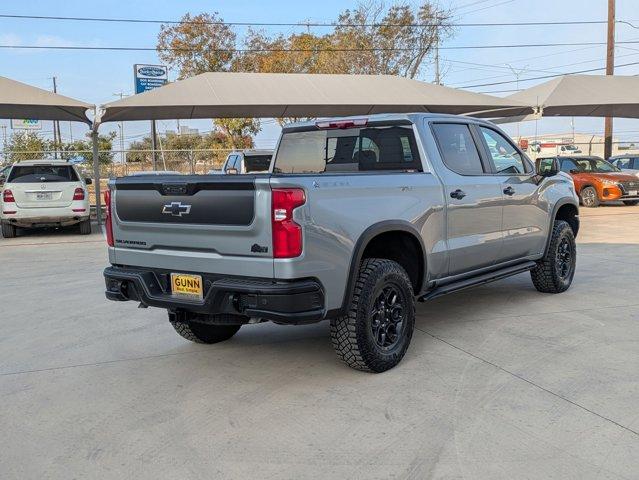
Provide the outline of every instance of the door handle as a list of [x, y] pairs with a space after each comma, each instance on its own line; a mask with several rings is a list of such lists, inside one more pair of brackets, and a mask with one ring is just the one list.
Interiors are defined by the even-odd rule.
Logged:
[[456, 199], [460, 200], [464, 198], [466, 195], [466, 193], [460, 189], [458, 189], [450, 193], [450, 197]]
[[514, 188], [511, 186], [509, 186], [503, 190], [503, 193], [509, 196], [511, 196], [515, 194], [516, 193]]

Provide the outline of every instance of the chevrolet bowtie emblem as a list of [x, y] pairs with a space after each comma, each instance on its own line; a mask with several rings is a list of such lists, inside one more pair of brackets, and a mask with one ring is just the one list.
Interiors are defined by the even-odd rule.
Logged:
[[175, 216], [181, 217], [184, 215], [188, 215], [191, 209], [191, 205], [184, 205], [179, 202], [172, 202], [163, 206], [162, 214], [169, 214]]

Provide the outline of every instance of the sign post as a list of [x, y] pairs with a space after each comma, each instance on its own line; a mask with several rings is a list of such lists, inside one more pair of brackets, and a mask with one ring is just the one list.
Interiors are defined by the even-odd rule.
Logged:
[[[165, 85], [168, 81], [168, 67], [160, 65], [134, 64], [134, 78], [135, 84], [134, 88], [135, 94], [143, 93]], [[157, 143], [156, 124], [155, 120], [151, 120], [151, 134], [153, 170], [157, 170], [156, 141]]]

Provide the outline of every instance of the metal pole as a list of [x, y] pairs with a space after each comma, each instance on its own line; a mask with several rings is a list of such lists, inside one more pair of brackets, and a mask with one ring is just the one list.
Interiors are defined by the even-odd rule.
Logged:
[[[61, 139], [60, 124], [59, 120], [54, 120], [53, 124], [54, 128], [54, 139], [55, 149], [54, 158], [58, 159], [58, 150], [61, 145], [62, 141]], [[53, 84], [53, 92], [57, 94], [57, 76], [52, 76]]]
[[156, 171], [157, 169], [157, 159], [156, 152], [157, 148], [156, 141], [157, 143], [156, 121], [152, 119], [151, 124], [151, 134], [152, 154], [152, 158], [153, 170]]
[[95, 126], [91, 133], [93, 153], [94, 182], [95, 195], [96, 199], [96, 216], [98, 225], [102, 225], [101, 199], [100, 176], [99, 150], [98, 135], [97, 128], [96, 130]]
[[[615, 42], [615, 0], [608, 0], [608, 19], [607, 42], [606, 75], [614, 75], [614, 64]], [[604, 159], [608, 159], [612, 154], [613, 117], [605, 117]]]

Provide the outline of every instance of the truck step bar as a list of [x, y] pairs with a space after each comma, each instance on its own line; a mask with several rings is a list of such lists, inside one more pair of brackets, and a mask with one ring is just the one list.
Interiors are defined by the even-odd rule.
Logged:
[[492, 282], [531, 270], [536, 266], [536, 262], [532, 261], [522, 263], [497, 270], [482, 274], [477, 276], [456, 281], [436, 288], [419, 297], [418, 300], [422, 302], [436, 298], [445, 295]]

